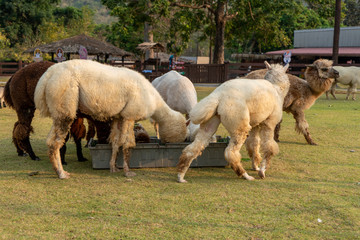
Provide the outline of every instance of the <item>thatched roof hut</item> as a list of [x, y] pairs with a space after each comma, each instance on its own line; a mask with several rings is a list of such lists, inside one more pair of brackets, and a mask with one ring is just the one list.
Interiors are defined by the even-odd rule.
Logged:
[[156, 52], [165, 51], [165, 47], [161, 44], [160, 43], [148, 42], [144, 42], [140, 44], [138, 44], [137, 49], [138, 49], [144, 52], [150, 50], [155, 50]]
[[80, 47], [81, 46], [85, 47], [87, 51], [88, 55], [96, 55], [99, 60], [99, 57], [104, 57], [106, 61], [109, 56], [120, 56], [124, 59], [125, 57], [134, 56], [134, 54], [121, 49], [109, 43], [97, 40], [97, 39], [90, 37], [84, 34], [64, 39], [54, 42], [34, 47], [26, 50], [25, 53], [33, 53], [36, 48], [38, 48], [44, 53], [48, 53], [53, 56], [58, 48], [62, 48], [65, 54], [78, 54]]

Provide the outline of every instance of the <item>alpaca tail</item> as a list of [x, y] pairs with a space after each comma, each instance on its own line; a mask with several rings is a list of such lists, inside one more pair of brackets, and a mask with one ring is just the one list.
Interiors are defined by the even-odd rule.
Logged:
[[200, 124], [207, 121], [208, 120], [216, 114], [219, 101], [217, 97], [215, 96], [209, 95], [196, 104], [190, 113], [190, 120], [195, 124]]
[[34, 94], [34, 102], [37, 110], [38, 109], [40, 111], [40, 115], [44, 117], [50, 117], [50, 113], [49, 108], [46, 101], [46, 89], [47, 81], [48, 77], [46, 71], [42, 77], [41, 77], [36, 86]]
[[14, 105], [11, 97], [10, 90], [10, 83], [13, 77], [11, 77], [7, 82], [4, 89], [4, 100], [8, 107], [9, 106], [10, 108], [14, 108]]

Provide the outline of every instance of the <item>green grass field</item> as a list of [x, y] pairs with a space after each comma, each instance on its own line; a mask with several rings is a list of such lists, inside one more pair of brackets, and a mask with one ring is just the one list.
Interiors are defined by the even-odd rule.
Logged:
[[[18, 157], [12, 142], [12, 128], [16, 118], [15, 111], [7, 108], [0, 110], [0, 239], [360, 239], [360, 178], [358, 172], [360, 168], [360, 101], [344, 101], [345, 95], [338, 94], [339, 100], [326, 100], [323, 95], [306, 114], [312, 136], [319, 146], [306, 145], [305, 138], [294, 131], [294, 121], [291, 115], [285, 114], [280, 135], [280, 153], [274, 157], [266, 179], [260, 180], [252, 169], [243, 147], [241, 151], [244, 159], [243, 164], [250, 175], [255, 176], [256, 180], [251, 182], [238, 178], [231, 168], [191, 168], [186, 175], [187, 184], [176, 183], [176, 168], [135, 169], [137, 176], [127, 180], [121, 173], [112, 174], [107, 170], [92, 170], [91, 159], [88, 149], [83, 149], [84, 154], [90, 161], [83, 163], [77, 162], [74, 143], [68, 142], [67, 164], [64, 168], [71, 173], [71, 178], [66, 180], [58, 179], [48, 159], [45, 140], [51, 125], [50, 119], [42, 118], [36, 113], [33, 123], [35, 133], [31, 135], [32, 144], [35, 152], [42, 161], [33, 161], [28, 158]], [[206, 96], [212, 89], [198, 86], [199, 98]], [[153, 135], [154, 131], [147, 122], [143, 122], [147, 130]], [[224, 136], [227, 132], [221, 127], [217, 134]], [[30, 176], [32, 172], [38, 172], [38, 175]]]

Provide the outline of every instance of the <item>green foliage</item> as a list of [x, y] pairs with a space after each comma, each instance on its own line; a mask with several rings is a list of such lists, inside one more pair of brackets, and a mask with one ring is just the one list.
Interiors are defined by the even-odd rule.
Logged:
[[142, 33], [144, 29], [144, 24], [147, 23], [153, 27], [155, 27], [161, 20], [163, 16], [168, 16], [169, 12], [168, 8], [169, 6], [169, 1], [165, 0], [154, 0], [150, 1], [146, 0], [130, 0], [126, 1], [116, 0], [102, 0], [102, 3], [111, 10], [111, 15], [117, 17], [118, 21], [111, 25], [111, 32], [108, 37], [109, 41], [118, 46], [132, 52], [137, 52], [136, 47], [139, 43], [143, 42]]
[[189, 9], [181, 9], [175, 13], [171, 18], [169, 31], [167, 35], [168, 39], [167, 40], [167, 48], [169, 52], [173, 53], [178, 56], [187, 48], [189, 43], [191, 34], [201, 29], [201, 27], [199, 23], [203, 20], [204, 16], [204, 12], [197, 10], [193, 11]]
[[30, 37], [30, 39], [35, 37], [39, 30], [39, 28], [44, 22], [52, 19], [52, 9], [54, 5], [60, 1], [56, 0], [40, 0], [36, 1], [28, 0], [16, 0], [10, 1], [4, 0], [0, 0], [0, 25], [4, 30], [8, 39], [9, 39], [11, 47], [13, 47], [18, 44], [22, 44], [26, 42]]
[[303, 1], [294, 0], [270, 1], [253, 0], [248, 2], [250, 4], [239, 4], [237, 9], [246, 9], [228, 24], [227, 35], [227, 46], [235, 52], [243, 52], [247, 53], [258, 52], [262, 52], [291, 47], [293, 40], [294, 30], [329, 27], [333, 24], [334, 10], [335, 5], [333, 0], [325, 1], [313, 1], [308, 6], [304, 5]]
[[109, 11], [103, 4], [102, 6], [101, 0], [61, 0], [60, 8], [61, 7], [73, 7], [79, 9], [83, 7], [87, 7], [93, 10], [94, 12], [94, 20], [95, 24], [110, 24], [116, 20], [116, 19], [110, 16]]
[[347, 26], [359, 26], [360, 24], [360, 4], [358, 0], [345, 0], [346, 8], [345, 14], [346, 14], [344, 21], [344, 24]]

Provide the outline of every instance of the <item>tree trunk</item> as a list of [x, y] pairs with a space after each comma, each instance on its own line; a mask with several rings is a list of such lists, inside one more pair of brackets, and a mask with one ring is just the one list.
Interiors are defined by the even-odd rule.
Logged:
[[[149, 23], [145, 22], [144, 29], [144, 42], [153, 42], [153, 28]], [[154, 58], [154, 50], [147, 50], [145, 56], [145, 60], [149, 58]]]
[[218, 5], [216, 9], [215, 15], [216, 33], [215, 37], [214, 56], [213, 63], [218, 64], [223, 64], [224, 62], [224, 38], [226, 21], [225, 16], [225, 1], [219, 1]]
[[341, 0], [336, 0], [335, 15], [334, 33], [333, 44], [333, 55], [332, 57], [334, 64], [338, 64], [339, 45], [340, 30], [341, 12]]

